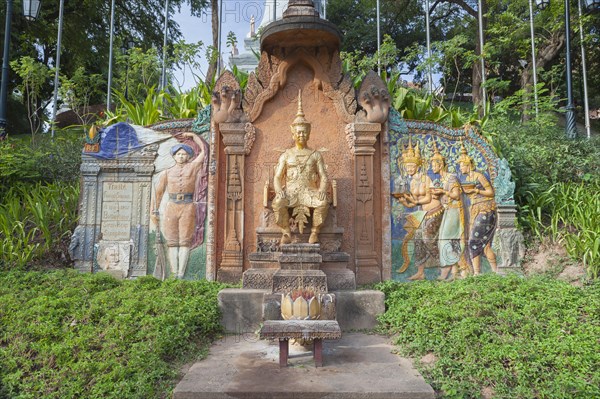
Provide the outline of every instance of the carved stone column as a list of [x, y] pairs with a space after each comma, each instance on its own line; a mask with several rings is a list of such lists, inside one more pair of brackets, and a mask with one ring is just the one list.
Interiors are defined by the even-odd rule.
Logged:
[[363, 284], [381, 281], [381, 270], [378, 260], [378, 251], [376, 247], [375, 224], [375, 200], [374, 163], [375, 145], [377, 137], [381, 130], [381, 123], [358, 122], [350, 125], [349, 130], [354, 139], [355, 189], [355, 248], [356, 278], [358, 284]]
[[498, 221], [493, 243], [493, 249], [497, 257], [498, 274], [506, 274], [510, 272], [522, 272], [521, 262], [525, 255], [525, 248], [523, 235], [516, 227], [516, 214], [517, 212], [515, 204], [500, 204], [497, 209]]
[[98, 214], [97, 210], [98, 198], [98, 181], [100, 170], [100, 165], [96, 159], [83, 154], [81, 167], [82, 183], [79, 206], [79, 223], [71, 239], [70, 254], [75, 263], [75, 269], [81, 272], [93, 272], [93, 252], [96, 239], [100, 232], [100, 225], [97, 219]]
[[244, 176], [245, 156], [244, 139], [246, 132], [244, 123], [220, 123], [219, 129], [221, 133], [226, 159], [226, 191], [224, 197], [226, 204], [223, 230], [221, 234], [224, 244], [221, 260], [217, 274], [217, 281], [237, 283], [242, 279], [243, 265], [243, 253], [244, 230], [243, 226], [244, 200], [243, 196], [244, 190], [243, 180]]

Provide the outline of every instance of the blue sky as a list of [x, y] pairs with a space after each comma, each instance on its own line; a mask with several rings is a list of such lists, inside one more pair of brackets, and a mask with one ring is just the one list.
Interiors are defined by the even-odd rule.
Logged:
[[[250, 29], [250, 19], [254, 14], [256, 21], [256, 26], [257, 30], [262, 19], [265, 7], [264, 0], [223, 0], [223, 7], [222, 53], [225, 63], [228, 63], [230, 50], [226, 46], [226, 38], [229, 31], [233, 31], [236, 35], [238, 40], [238, 50], [243, 53], [243, 41]], [[194, 17], [190, 16], [189, 7], [185, 5], [178, 14], [174, 15], [174, 19], [180, 26], [181, 30], [186, 42], [191, 43], [201, 40], [206, 45], [212, 43], [211, 24], [211, 18], [210, 14], [206, 14], [201, 17]], [[185, 83], [183, 89], [188, 89], [194, 85], [192, 77], [188, 74], [185, 78]], [[175, 76], [181, 83], [183, 76], [181, 71], [174, 71]], [[203, 66], [202, 71], [206, 72], [206, 63], [203, 55]]]

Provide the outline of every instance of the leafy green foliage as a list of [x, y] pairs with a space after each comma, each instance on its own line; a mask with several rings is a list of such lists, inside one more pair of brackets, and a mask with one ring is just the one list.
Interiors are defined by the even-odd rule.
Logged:
[[538, 239], [542, 240], [547, 237], [554, 241], [562, 242], [572, 258], [582, 261], [587, 270], [590, 277], [597, 279], [600, 275], [600, 219], [593, 215], [600, 215], [600, 180], [584, 183], [555, 183], [548, 189], [538, 193], [530, 191], [527, 195], [527, 204], [521, 207], [521, 222], [527, 226]]
[[235, 64], [232, 68], [232, 72], [236, 79], [240, 85], [240, 87], [243, 91], [246, 87], [248, 82], [249, 74], [239, 69], [238, 69], [236, 65]]
[[96, 114], [89, 112], [90, 101], [94, 98], [104, 93], [103, 89], [105, 82], [103, 78], [100, 74], [88, 74], [83, 67], [78, 67], [71, 77], [61, 76], [61, 84], [59, 89], [60, 97], [77, 116], [85, 134], [87, 124], [88, 126], [91, 121], [95, 119]]
[[386, 313], [380, 317], [383, 332], [394, 334], [403, 354], [418, 357], [431, 353], [437, 358], [432, 365], [419, 365], [423, 375], [444, 398], [481, 398], [483, 388], [492, 389], [494, 398], [588, 398], [600, 396], [600, 350], [597, 338], [600, 334], [600, 284], [578, 289], [560, 281], [543, 278], [524, 278], [517, 276], [485, 275], [447, 283], [425, 281], [409, 284], [386, 282], [377, 287], [386, 293]]
[[28, 56], [24, 56], [10, 62], [10, 66], [21, 79], [21, 83], [18, 87], [22, 94], [21, 102], [26, 105], [27, 111], [27, 116], [30, 126], [30, 130], [32, 137], [38, 132], [42, 124], [40, 114], [42, 107], [40, 101], [42, 93], [42, 88], [50, 76], [50, 71], [47, 66]]
[[[516, 186], [515, 199], [518, 205], [518, 223], [539, 240], [543, 242], [546, 238], [563, 243], [572, 258], [584, 263], [591, 278], [598, 278], [600, 271], [600, 226], [596, 215], [600, 215], [600, 138], [570, 140], [565, 138], [564, 129], [556, 125], [556, 115], [543, 112], [537, 120], [526, 124], [517, 123], [509, 106], [494, 113], [486, 126], [486, 130], [494, 135], [494, 141], [499, 148], [502, 155], [508, 160]], [[519, 101], [519, 96], [514, 96], [507, 101]]]
[[185, 79], [186, 72], [190, 72], [192, 76], [194, 83], [198, 85], [203, 82], [204, 76], [201, 71], [202, 69], [202, 64], [200, 54], [204, 48], [204, 44], [201, 40], [195, 43], [187, 43], [183, 40], [176, 43], [173, 48], [173, 56], [170, 61], [182, 71], [183, 78], [180, 83], [174, 75], [172, 77], [181, 91], [181, 87], [185, 85]]
[[206, 97], [203, 90], [204, 84], [200, 82], [200, 85], [186, 92], [176, 92], [172, 95], [166, 94], [165, 96], [168, 108], [167, 111], [174, 119], [193, 118], [197, 116], [198, 110], [203, 108], [209, 103], [205, 103]]
[[154, 86], [149, 89], [145, 98], [142, 103], [132, 102], [126, 99], [123, 93], [115, 91], [120, 103], [119, 107], [115, 113], [107, 112], [107, 118], [106, 125], [128, 120], [130, 123], [142, 126], [150, 125], [161, 120], [163, 115], [163, 102], [165, 95], [165, 91], [156, 92]]
[[439, 122], [446, 118], [447, 114], [446, 110], [440, 105], [433, 106], [434, 97], [431, 95], [420, 96], [415, 92], [403, 87], [398, 87], [395, 92], [393, 98], [393, 107], [397, 109], [405, 119], [420, 120], [427, 120], [435, 122]]
[[357, 50], [340, 53], [344, 73], [350, 76], [353, 80], [354, 86], [358, 88], [366, 75], [371, 71], [377, 71], [379, 65], [381, 68], [384, 80], [388, 80], [386, 71], [391, 70], [390, 80], [395, 83], [398, 82], [400, 76], [396, 69], [397, 64], [396, 59], [398, 57], [399, 51], [390, 36], [385, 34], [379, 50], [372, 56], [367, 54], [362, 50]]
[[56, 181], [63, 182], [72, 182], [79, 178], [79, 167], [81, 162], [82, 138], [65, 133], [60, 133], [52, 140], [47, 136], [39, 136], [33, 145], [29, 139], [24, 140], [12, 135], [8, 140], [0, 141], [0, 200], [9, 188], [21, 183], [47, 183]]
[[[212, 92], [211, 88], [207, 86], [202, 82], [199, 82], [197, 86], [185, 92], [180, 92], [173, 89], [171, 94], [161, 90], [158, 93], [153, 86], [149, 89], [146, 97], [143, 102], [130, 101], [126, 99], [123, 93], [115, 91], [119, 103], [115, 112], [107, 112], [104, 124], [109, 125], [114, 123], [126, 121], [137, 125], [146, 126], [169, 118], [176, 119], [195, 118], [200, 110], [210, 103]], [[238, 72], [241, 78], [244, 78], [243, 73]], [[247, 74], [245, 80], [247, 83]]]
[[36, 145], [32, 145], [30, 138], [9, 137], [6, 141], [0, 142], [0, 269], [29, 267], [42, 263], [47, 266], [64, 263], [70, 235], [76, 224], [79, 187], [79, 168], [81, 161], [82, 142], [78, 135], [73, 136], [65, 132], [59, 132], [53, 141], [48, 136], [40, 136], [36, 141]]
[[47, 266], [54, 262], [61, 264], [66, 255], [71, 232], [75, 227], [77, 219], [77, 206], [79, 194], [79, 185], [72, 183], [53, 183], [45, 185], [40, 184], [21, 184], [9, 188], [0, 205], [0, 269], [21, 268], [42, 263]]
[[539, 125], [535, 123], [523, 124], [507, 116], [496, 115], [486, 124], [486, 130], [496, 136], [497, 143], [502, 153], [509, 163], [516, 186], [516, 198], [519, 203], [526, 203], [525, 196], [528, 192], [538, 193], [549, 189], [554, 183], [571, 181], [575, 182], [588, 181], [600, 176], [600, 138], [569, 140], [565, 138], [564, 129], [555, 124], [546, 123]]
[[174, 363], [205, 354], [210, 338], [220, 331], [217, 293], [223, 285], [203, 281], [192, 282], [177, 280], [159, 281], [150, 276], [131, 281], [118, 281], [105, 273], [83, 275], [71, 270], [51, 273], [29, 272], [0, 273], [0, 323], [2, 330], [0, 337], [0, 386], [4, 386], [5, 395], [14, 399], [37, 398], [161, 398], [173, 387], [177, 372]]

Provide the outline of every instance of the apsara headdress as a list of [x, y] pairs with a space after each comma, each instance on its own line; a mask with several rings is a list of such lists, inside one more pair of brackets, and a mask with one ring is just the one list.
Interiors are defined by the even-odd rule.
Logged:
[[461, 153], [458, 159], [458, 163], [468, 163], [472, 166], [474, 165], [474, 161], [473, 160], [468, 154], [463, 142], [461, 141], [461, 147], [460, 151]]
[[409, 143], [407, 147], [402, 150], [402, 164], [413, 163], [419, 166], [422, 160], [418, 143], [417, 143], [413, 149], [411, 138], [409, 136]]
[[436, 160], [440, 161], [445, 164], [446, 162], [445, 157], [439, 152], [435, 138], [432, 137], [433, 149], [433, 154], [430, 159], [431, 161]]

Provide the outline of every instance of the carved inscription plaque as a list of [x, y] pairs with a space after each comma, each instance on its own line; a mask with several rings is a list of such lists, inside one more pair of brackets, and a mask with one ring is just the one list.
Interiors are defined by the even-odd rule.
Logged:
[[133, 184], [125, 182], [104, 182], [103, 187], [103, 202], [131, 202], [133, 198]]
[[103, 186], [102, 219], [101, 230], [104, 238], [110, 240], [121, 241], [130, 239], [130, 230], [132, 210], [133, 191], [133, 187], [132, 183], [115, 182], [104, 182]]
[[102, 209], [102, 221], [129, 221], [131, 218], [132, 210], [132, 206], [131, 202], [104, 202]]

